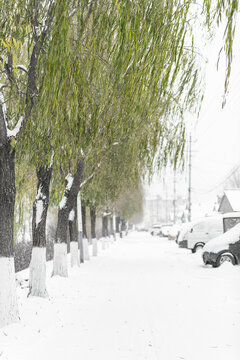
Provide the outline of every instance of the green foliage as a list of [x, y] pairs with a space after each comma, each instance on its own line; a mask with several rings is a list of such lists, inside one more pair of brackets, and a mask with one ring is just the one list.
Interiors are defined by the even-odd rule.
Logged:
[[119, 197], [115, 204], [115, 210], [118, 215], [122, 218], [126, 219], [130, 221], [134, 221], [134, 219], [141, 219], [143, 215], [143, 190], [141, 184], [135, 184], [135, 185], [132, 189], [131, 187], [122, 192]]
[[[63, 185], [63, 178], [67, 172], [74, 172], [78, 158], [84, 156], [86, 167], [86, 178], [101, 162], [101, 168], [85, 195], [86, 199], [102, 204], [107, 201], [115, 201], [128, 182], [138, 183], [147, 170], [151, 172], [155, 162], [159, 168], [171, 161], [176, 165], [182, 157], [185, 140], [183, 115], [184, 111], [197, 105], [200, 94], [194, 52], [189, 51], [189, 38], [194, 45], [188, 20], [191, 13], [191, 2], [184, 0], [142, 0], [135, 2], [128, 0], [114, 0], [84, 1], [70, 0], [52, 1], [38, 0], [39, 7], [34, 0], [17, 1], [9, 0], [0, 0], [1, 44], [3, 71], [11, 58], [13, 64], [10, 78], [5, 71], [1, 74], [8, 86], [4, 91], [5, 98], [8, 97], [9, 126], [14, 126], [19, 115], [25, 112], [26, 120], [24, 130], [15, 146], [17, 150], [19, 163], [26, 162], [35, 166], [44, 163], [49, 166], [51, 157], [54, 150], [54, 186], [52, 192], [54, 203], [59, 197], [59, 190]], [[19, 62], [27, 67], [28, 72], [23, 71], [17, 76]], [[36, 69], [31, 73], [33, 66], [32, 58], [36, 59]], [[117, 141], [119, 146], [113, 147]]]

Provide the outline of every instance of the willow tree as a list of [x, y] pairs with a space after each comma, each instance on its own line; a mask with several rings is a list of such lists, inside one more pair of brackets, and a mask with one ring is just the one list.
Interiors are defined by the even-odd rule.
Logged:
[[[0, 280], [1, 288], [5, 290], [0, 292], [0, 326], [19, 320], [16, 301], [13, 260], [13, 228], [15, 193], [15, 153], [18, 148], [19, 140], [26, 132], [39, 95], [39, 62], [59, 20], [58, 16], [64, 4], [68, 3], [72, 9], [77, 9], [77, 1], [39, 1], [27, 0], [19, 1], [5, 0], [0, 2], [0, 14], [1, 62], [2, 66], [1, 70], [0, 127], [0, 198], [1, 210], [0, 233], [0, 257], [1, 265]], [[59, 43], [61, 43], [61, 34], [59, 34]], [[37, 218], [42, 216], [38, 213]]]
[[[102, 151], [102, 139], [110, 141], [117, 136], [121, 137], [131, 131], [135, 131], [141, 126], [141, 122], [149, 121], [149, 109], [154, 107], [159, 101], [170, 104], [170, 99], [173, 95], [172, 89], [176, 81], [181, 81], [181, 85], [178, 89], [179, 93], [175, 94], [177, 104], [184, 93], [186, 102], [190, 103], [195, 94], [196, 75], [193, 63], [193, 56], [185, 53], [182, 48], [185, 37], [184, 27], [189, 6], [182, 8], [176, 1], [170, 5], [154, 2], [150, 8], [148, 0], [130, 6], [130, 1], [114, 2], [101, 1], [92, 3], [83, 2], [74, 20], [78, 26], [77, 30], [70, 24], [68, 13], [62, 17], [62, 24], [66, 24], [63, 36], [65, 45], [59, 49], [56, 42], [57, 37], [53, 36], [46, 61], [49, 74], [44, 81], [51, 80], [52, 86], [47, 92], [43, 92], [41, 111], [41, 119], [47, 119], [50, 112], [57, 118], [57, 126], [50, 130], [55, 134], [51, 140], [55, 153], [66, 153], [72, 164], [69, 169], [71, 174], [74, 167], [82, 159], [86, 163], [90, 153], [97, 154]], [[66, 229], [69, 214], [72, 206], [72, 202], [65, 201], [69, 193], [69, 182], [70, 174], [67, 174], [67, 185], [63, 200], [64, 207], [59, 207], [59, 226]], [[56, 246], [66, 243], [66, 231], [57, 231], [56, 240]], [[52, 59], [57, 58], [63, 61], [56, 61], [59, 67], [53, 67]], [[64, 101], [62, 94], [66, 94], [66, 88], [69, 92]], [[172, 39], [173, 33], [176, 39], [174, 45]], [[170, 106], [164, 110], [169, 111]], [[59, 124], [65, 124], [64, 128]]]
[[[8, 301], [14, 299], [13, 270], [13, 226], [15, 191], [14, 166], [14, 150], [18, 149], [18, 136], [36, 135], [36, 142], [38, 149], [26, 141], [26, 150], [37, 156], [38, 168], [43, 163], [48, 169], [53, 149], [55, 165], [61, 164], [65, 172], [70, 170], [66, 177], [67, 184], [62, 202], [64, 215], [59, 217], [59, 224], [63, 222], [66, 229], [72, 201], [65, 201], [73, 189], [77, 189], [81, 179], [74, 179], [73, 174], [80, 174], [82, 166], [87, 166], [86, 159], [99, 155], [103, 150], [102, 145], [116, 139], [126, 137], [144, 127], [151, 129], [152, 153], [159, 136], [152, 135], [161, 131], [158, 121], [159, 117], [185, 109], [196, 101], [197, 71], [194, 65], [194, 54], [184, 47], [189, 38], [186, 34], [191, 31], [188, 20], [191, 8], [188, 1], [154, 1], [144, 0], [134, 3], [129, 0], [101, 0], [96, 2], [67, 0], [58, 1], [6, 0], [0, 1], [1, 43], [2, 62], [0, 128], [0, 203], [2, 216], [0, 224], [0, 253], [3, 271], [0, 276], [0, 285], [8, 290], [0, 295], [0, 326], [17, 319], [16, 301]], [[65, 257], [65, 229], [62, 233], [57, 230], [56, 241]], [[37, 206], [39, 213], [36, 219], [42, 219], [42, 206]], [[166, 137], [163, 143], [171, 148], [171, 144]], [[23, 49], [27, 49], [27, 57], [22, 59]], [[45, 139], [41, 143], [37, 141], [43, 134]], [[70, 158], [70, 166], [65, 165]], [[75, 197], [75, 190], [70, 198]], [[143, 150], [147, 143], [141, 145]], [[41, 149], [42, 158], [38, 156]]]

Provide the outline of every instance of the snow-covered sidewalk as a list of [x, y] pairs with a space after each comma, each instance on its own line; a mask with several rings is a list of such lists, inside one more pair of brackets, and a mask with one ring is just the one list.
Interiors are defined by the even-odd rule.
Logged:
[[239, 340], [240, 328], [240, 267], [227, 264], [217, 269], [203, 266], [200, 253], [193, 255], [185, 249], [177, 249], [177, 245], [173, 242], [143, 233], [132, 233], [126, 238], [117, 240], [117, 242], [94, 258], [77, 268], [69, 269], [69, 278], [50, 277], [52, 264], [48, 264], [48, 277], [47, 284], [49, 295], [48, 299], [27, 298], [28, 289], [18, 288], [18, 293], [21, 322], [4, 328], [0, 330], [0, 360], [80, 359], [89, 360], [176, 360], [180, 359], [193, 360], [239, 360], [240, 346]]

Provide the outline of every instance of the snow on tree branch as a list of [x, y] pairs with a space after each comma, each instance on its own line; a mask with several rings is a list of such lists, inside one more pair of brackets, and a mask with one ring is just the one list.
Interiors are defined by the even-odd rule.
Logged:
[[16, 138], [20, 131], [21, 127], [23, 123], [24, 117], [22, 116], [21, 115], [16, 125], [13, 130], [9, 130], [7, 127], [7, 134], [8, 138]]
[[80, 184], [80, 190], [82, 187], [83, 186], [87, 183], [93, 178], [94, 174], [94, 171], [91, 175]]
[[68, 194], [71, 189], [71, 186], [72, 188], [74, 178], [73, 178], [72, 174], [68, 174], [65, 179], [67, 184], [66, 185], [65, 189], [64, 194], [61, 201], [59, 205], [59, 208], [62, 209], [66, 207], [67, 202]]

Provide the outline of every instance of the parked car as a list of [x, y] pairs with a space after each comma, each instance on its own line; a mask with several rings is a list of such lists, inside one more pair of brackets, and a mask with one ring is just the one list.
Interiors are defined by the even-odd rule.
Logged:
[[181, 229], [181, 224], [175, 224], [173, 225], [172, 225], [169, 231], [168, 235], [168, 239], [171, 240], [176, 240]]
[[164, 237], [168, 237], [168, 234], [170, 229], [172, 225], [173, 224], [167, 223], [163, 223], [165, 224], [154, 224], [151, 229], [150, 231], [151, 235], [156, 235]]
[[150, 231], [151, 235], [156, 236], [156, 235], [160, 235], [161, 225], [162, 224], [154, 224], [151, 229]]
[[160, 231], [160, 236], [164, 237], [168, 237], [170, 230], [172, 226], [172, 224], [168, 224], [170, 223], [166, 224], [162, 224]]
[[203, 249], [203, 260], [205, 264], [209, 264], [215, 267], [219, 267], [222, 263], [226, 261], [230, 262], [235, 265], [240, 263], [240, 223], [239, 223], [223, 234], [213, 239], [206, 244]]
[[204, 247], [205, 244], [210, 240], [222, 234], [227, 231], [235, 225], [240, 222], [240, 212], [232, 212], [234, 213], [221, 214], [215, 216], [202, 218], [197, 221], [188, 223], [181, 231], [178, 238], [178, 243], [179, 247], [184, 248], [188, 248], [194, 253], [199, 249]]

